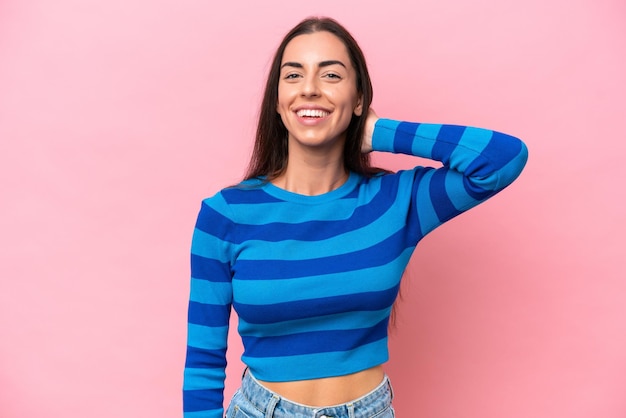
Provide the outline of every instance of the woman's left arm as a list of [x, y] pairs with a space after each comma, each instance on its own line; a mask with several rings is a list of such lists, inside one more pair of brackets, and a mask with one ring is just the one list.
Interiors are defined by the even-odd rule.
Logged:
[[404, 122], [378, 118], [372, 111], [368, 116], [363, 142], [362, 150], [366, 153], [370, 150], [408, 154], [439, 161], [444, 165], [438, 169], [419, 167], [410, 172], [413, 191], [412, 196], [415, 210], [425, 212], [418, 215], [423, 234], [464, 211], [479, 204], [497, 193], [513, 182], [520, 174], [528, 158], [528, 151], [524, 143], [517, 138], [503, 133], [481, 128], [451, 125]]

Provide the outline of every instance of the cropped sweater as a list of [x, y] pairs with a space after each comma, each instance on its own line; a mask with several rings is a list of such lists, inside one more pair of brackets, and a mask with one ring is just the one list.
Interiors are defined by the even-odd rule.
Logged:
[[511, 183], [520, 173], [527, 159], [527, 148], [518, 138], [490, 130], [452, 125], [422, 124], [380, 119], [375, 126], [371, 145], [375, 151], [410, 154], [443, 162], [442, 168], [422, 167], [369, 177], [353, 173], [341, 187], [322, 195], [308, 196], [289, 192], [260, 179], [246, 181], [235, 187], [227, 188], [202, 202], [194, 232], [191, 249], [191, 285], [188, 315], [188, 340], [183, 389], [183, 405], [185, 418], [222, 418], [228, 328], [231, 305], [239, 316], [238, 330], [245, 348], [242, 359], [256, 378], [267, 381], [291, 381], [345, 375], [379, 365], [388, 360], [388, 322], [404, 270], [417, 243], [429, 232], [446, 221], [487, 199]]

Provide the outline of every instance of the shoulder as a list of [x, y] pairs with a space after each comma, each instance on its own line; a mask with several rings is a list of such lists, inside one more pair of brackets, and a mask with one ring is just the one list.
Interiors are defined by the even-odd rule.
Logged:
[[237, 184], [223, 188], [213, 195], [202, 200], [200, 215], [218, 215], [234, 221], [234, 213], [239, 209], [243, 209], [247, 206], [266, 202], [276, 200], [268, 195], [264, 188], [268, 184], [264, 179], [258, 178], [243, 181]]

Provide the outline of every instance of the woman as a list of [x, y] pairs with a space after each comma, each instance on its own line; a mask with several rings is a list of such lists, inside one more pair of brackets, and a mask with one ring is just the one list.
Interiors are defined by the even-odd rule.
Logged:
[[[448, 125], [412, 123], [381, 119], [370, 109], [372, 89], [363, 54], [351, 35], [333, 19], [305, 19], [287, 34], [274, 56], [264, 95], [254, 151], [246, 179], [239, 185], [224, 189], [202, 203], [192, 243], [192, 272], [187, 355], [184, 388], [185, 417], [223, 417], [223, 393], [227, 332], [231, 305], [239, 315], [239, 330], [245, 349], [242, 359], [247, 366], [240, 390], [235, 394], [226, 413], [228, 417], [393, 417], [391, 387], [381, 365], [388, 360], [387, 333], [389, 319], [402, 274], [417, 243], [430, 231], [455, 216], [496, 194], [518, 177], [528, 157], [524, 144], [511, 136], [483, 129]], [[370, 167], [368, 154], [371, 150], [410, 154], [443, 162], [441, 169], [419, 167], [394, 174]]]

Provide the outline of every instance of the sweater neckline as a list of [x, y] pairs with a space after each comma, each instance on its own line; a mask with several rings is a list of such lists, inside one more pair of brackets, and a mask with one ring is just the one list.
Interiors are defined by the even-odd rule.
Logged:
[[308, 204], [319, 204], [328, 202], [339, 199], [353, 191], [359, 180], [359, 175], [353, 172], [350, 172], [348, 178], [341, 186], [331, 191], [317, 195], [306, 195], [293, 192], [286, 190], [275, 185], [270, 182], [264, 183], [263, 190], [270, 195], [279, 199], [295, 203]]

